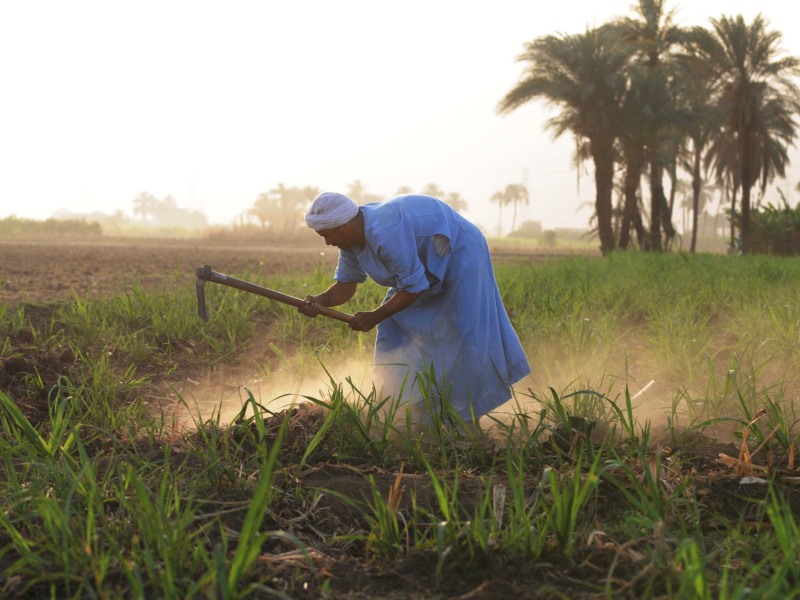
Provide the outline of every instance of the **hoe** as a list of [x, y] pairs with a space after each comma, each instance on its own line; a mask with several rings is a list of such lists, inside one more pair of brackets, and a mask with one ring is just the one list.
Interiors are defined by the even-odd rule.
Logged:
[[[224, 285], [271, 299], [286, 304], [297, 307], [302, 306], [305, 302], [299, 298], [284, 294], [280, 292], [220, 273], [213, 271], [211, 265], [206, 265], [196, 270], [196, 288], [198, 303], [198, 311], [200, 318], [204, 321], [208, 321], [208, 315], [206, 307], [204, 285], [208, 281]], [[320, 307], [318, 312], [322, 315], [347, 323], [354, 317], [350, 315], [327, 307]]]

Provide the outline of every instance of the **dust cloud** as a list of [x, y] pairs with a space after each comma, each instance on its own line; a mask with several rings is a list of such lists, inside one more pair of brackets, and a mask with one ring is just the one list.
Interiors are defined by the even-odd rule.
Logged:
[[[622, 350], [618, 345], [583, 351], [555, 346], [526, 348], [533, 373], [513, 386], [513, 398], [482, 419], [481, 424], [488, 429], [497, 421], [508, 424], [520, 412], [536, 418], [555, 391], [571, 413], [589, 418], [613, 418], [609, 399], [624, 410], [628, 393], [639, 428], [648, 423], [655, 437], [663, 434], [669, 424], [679, 428], [708, 419], [737, 416], [741, 408], [737, 404], [742, 396], [752, 403], [763, 402], [765, 398], [779, 402], [787, 401], [800, 394], [800, 378], [788, 375], [797, 372], [796, 365], [757, 356], [733, 358], [730, 352], [719, 352], [702, 360], [706, 363], [694, 369], [660, 360], [634, 340], [627, 339]], [[224, 425], [232, 422], [252, 396], [261, 406], [275, 413], [312, 398], [327, 401], [334, 386], [342, 386], [346, 397], [351, 397], [355, 389], [368, 396], [375, 386], [381, 393], [392, 394], [370, 356], [356, 360], [350, 353], [326, 357], [325, 363], [304, 368], [305, 377], [280, 371], [266, 375], [254, 364], [243, 366], [222, 365], [212, 372], [171, 382], [166, 393], [156, 400], [156, 413], [161, 413], [168, 424], [180, 429], [194, 429], [200, 423], [212, 418]], [[403, 392], [403, 402], [413, 401], [413, 380], [411, 376]]]
[[[670, 368], [657, 368], [653, 361], [640, 352], [630, 354], [618, 349], [606, 347], [603, 352], [568, 350], [556, 345], [542, 346], [534, 349], [525, 348], [533, 371], [530, 375], [513, 386], [514, 397], [483, 419], [487, 425], [495, 419], [508, 424], [518, 414], [537, 415], [553, 397], [553, 390], [572, 414], [593, 418], [601, 411], [610, 414], [610, 405], [606, 399], [611, 400], [621, 408], [625, 408], [625, 393], [630, 394], [635, 417], [641, 425], [649, 421], [653, 430], [664, 428], [672, 412], [677, 390], [681, 386], [670, 373]], [[587, 410], [595, 414], [581, 414]], [[581, 394], [589, 390], [591, 395]]]
[[[190, 430], [211, 419], [225, 426], [234, 420], [250, 400], [250, 396], [267, 411], [277, 413], [295, 405], [308, 402], [310, 398], [328, 401], [333, 385], [342, 385], [347, 393], [351, 387], [348, 378], [356, 388], [368, 394], [372, 386], [371, 376], [373, 365], [369, 362], [359, 361], [343, 356], [329, 357], [330, 364], [309, 369], [310, 373], [304, 376], [288, 374], [281, 372], [264, 374], [254, 365], [248, 367], [224, 365], [201, 376], [186, 377], [169, 385], [170, 393], [158, 399], [156, 413], [163, 413], [166, 423], [180, 430]], [[245, 414], [252, 414], [251, 408]]]
[[[800, 396], [800, 378], [794, 356], [782, 356], [765, 346], [747, 349], [741, 353], [728, 346], [720, 346], [689, 361], [684, 355], [670, 361], [632, 335], [626, 335], [622, 341], [581, 351], [550, 344], [527, 350], [533, 372], [529, 377], [514, 386], [515, 397], [490, 415], [502, 422], [508, 422], [519, 412], [536, 418], [555, 391], [572, 414], [593, 418], [601, 412], [611, 418], [609, 398], [623, 411], [626, 407], [626, 393], [630, 395], [634, 416], [640, 429], [649, 423], [652, 439], [663, 439], [670, 426], [678, 431], [715, 420], [726, 419], [711, 426], [713, 436], [725, 441], [734, 440], [735, 419], [744, 418], [745, 409], [753, 413], [768, 405], [786, 408], [789, 415], [796, 415], [795, 399]], [[585, 389], [594, 392], [595, 402], [588, 394], [581, 394]]]

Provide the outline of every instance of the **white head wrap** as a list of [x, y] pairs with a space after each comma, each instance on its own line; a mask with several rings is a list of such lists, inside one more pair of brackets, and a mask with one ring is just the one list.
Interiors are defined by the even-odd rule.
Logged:
[[316, 197], [308, 209], [305, 215], [306, 224], [315, 231], [319, 231], [336, 228], [352, 220], [358, 213], [358, 205], [348, 197], [342, 194], [333, 192], [323, 192]]

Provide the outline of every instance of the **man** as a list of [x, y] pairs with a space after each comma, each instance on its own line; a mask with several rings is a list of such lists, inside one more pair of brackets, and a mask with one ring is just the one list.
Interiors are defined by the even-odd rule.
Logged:
[[[348, 326], [357, 331], [368, 331], [377, 326], [375, 354], [376, 385], [382, 384], [384, 393], [396, 395], [402, 390], [402, 400], [413, 403], [418, 410], [423, 400], [422, 390], [434, 388], [439, 400], [447, 400], [463, 419], [479, 418], [511, 398], [511, 385], [531, 373], [529, 363], [505, 310], [496, 284], [487, 243], [480, 230], [442, 201], [426, 195], [403, 195], [381, 202], [359, 206], [343, 194], [324, 192], [313, 201], [305, 215], [306, 224], [341, 252], [333, 283], [324, 293], [308, 296], [300, 312], [315, 317], [319, 306], [329, 307], [341, 305], [353, 297], [358, 284], [370, 277], [379, 284], [390, 288], [383, 303], [374, 310], [356, 313]], [[426, 381], [424, 373], [435, 374], [435, 382]]]

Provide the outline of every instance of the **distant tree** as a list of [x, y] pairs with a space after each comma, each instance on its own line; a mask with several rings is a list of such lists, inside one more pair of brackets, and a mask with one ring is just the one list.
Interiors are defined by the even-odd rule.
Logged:
[[303, 187], [300, 193], [306, 204], [310, 204], [320, 193], [320, 189], [314, 186], [306, 185], [308, 186]]
[[201, 211], [195, 210], [178, 209], [181, 211], [180, 220], [180, 226], [187, 229], [202, 229], [208, 226], [208, 221], [206, 215]]
[[[694, 191], [694, 183], [688, 184], [680, 179], [676, 184], [677, 192], [683, 197], [680, 206], [683, 212], [683, 220], [684, 232], [691, 230], [693, 242], [690, 246], [690, 252], [696, 252], [696, 239], [698, 230], [699, 214], [708, 213], [707, 207], [713, 202], [714, 193], [719, 187], [712, 184], [702, 184], [699, 189], [699, 193], [695, 196]], [[692, 215], [690, 224], [688, 214]]]
[[348, 187], [347, 195], [355, 202], [358, 204], [363, 204], [363, 197], [366, 193], [366, 186], [359, 180], [354, 180]]
[[445, 192], [438, 185], [434, 183], [429, 183], [424, 186], [422, 193], [426, 195], [438, 198], [443, 200], [445, 196]]
[[706, 183], [704, 179], [703, 158], [707, 151], [713, 132], [718, 130], [722, 125], [719, 114], [712, 105], [713, 79], [710, 71], [697, 54], [692, 40], [695, 36], [692, 29], [687, 34], [686, 51], [678, 56], [678, 76], [676, 80], [680, 98], [687, 108], [685, 125], [682, 129], [690, 144], [684, 144], [678, 156], [679, 165], [692, 175], [692, 215], [690, 253], [696, 252], [699, 218], [703, 211]]
[[313, 186], [295, 187], [289, 187], [280, 182], [276, 187], [266, 192], [260, 193], [252, 205], [246, 212], [246, 216], [253, 218], [258, 222], [262, 229], [268, 228], [279, 234], [286, 234], [303, 224], [302, 214], [308, 206], [320, 192], [318, 188]]
[[177, 200], [169, 194], [160, 200], [156, 200], [153, 210], [153, 220], [155, 224], [168, 225], [172, 226], [181, 225], [181, 219], [185, 216], [185, 212], [178, 207]]
[[508, 184], [503, 192], [505, 199], [505, 204], [513, 204], [512, 224], [511, 231], [515, 231], [518, 204], [529, 205], [529, 192], [526, 186], [519, 184]]
[[497, 233], [498, 237], [502, 237], [502, 209], [506, 202], [506, 196], [503, 190], [497, 190], [490, 198], [490, 202], [498, 204], [498, 224]]
[[396, 195], [404, 195], [413, 193], [412, 188], [409, 186], [402, 186], [397, 190]]
[[523, 222], [520, 227], [509, 234], [509, 237], [522, 238], [533, 238], [538, 237], [543, 233], [544, 229], [540, 222], [528, 220]]
[[276, 204], [274, 229], [279, 233], [285, 235], [290, 233], [301, 225], [303, 221], [302, 215], [308, 203], [308, 198], [309, 194], [314, 192], [316, 188], [309, 188], [287, 187], [284, 183], [279, 183], [276, 188], [269, 191], [270, 198], [271, 196]]
[[461, 213], [463, 211], [467, 210], [468, 205], [466, 201], [461, 197], [460, 193], [456, 192], [449, 192], [444, 200], [447, 204], [457, 212]]
[[133, 201], [133, 214], [139, 216], [144, 220], [149, 220], [154, 214], [159, 201], [154, 195], [148, 192], [140, 192]]
[[253, 204], [247, 212], [248, 215], [256, 219], [260, 225], [262, 229], [265, 229], [268, 223], [273, 219], [276, 206], [273, 200], [268, 193], [261, 192]]
[[367, 193], [366, 190], [366, 186], [362, 184], [358, 179], [349, 186], [347, 195], [355, 202], [359, 205], [383, 200], [383, 197], [377, 194]]
[[105, 225], [114, 230], [115, 233], [120, 233], [128, 221], [126, 218], [123, 210], [120, 209], [115, 211], [112, 215], [108, 216], [104, 224]]
[[[141, 192], [133, 201], [133, 213], [154, 226], [163, 226], [187, 229], [199, 229], [207, 226], [207, 217], [200, 211], [192, 211], [180, 208], [177, 201], [173, 196], [169, 195], [160, 200], [148, 192]], [[119, 219], [116, 224], [119, 225]]]

